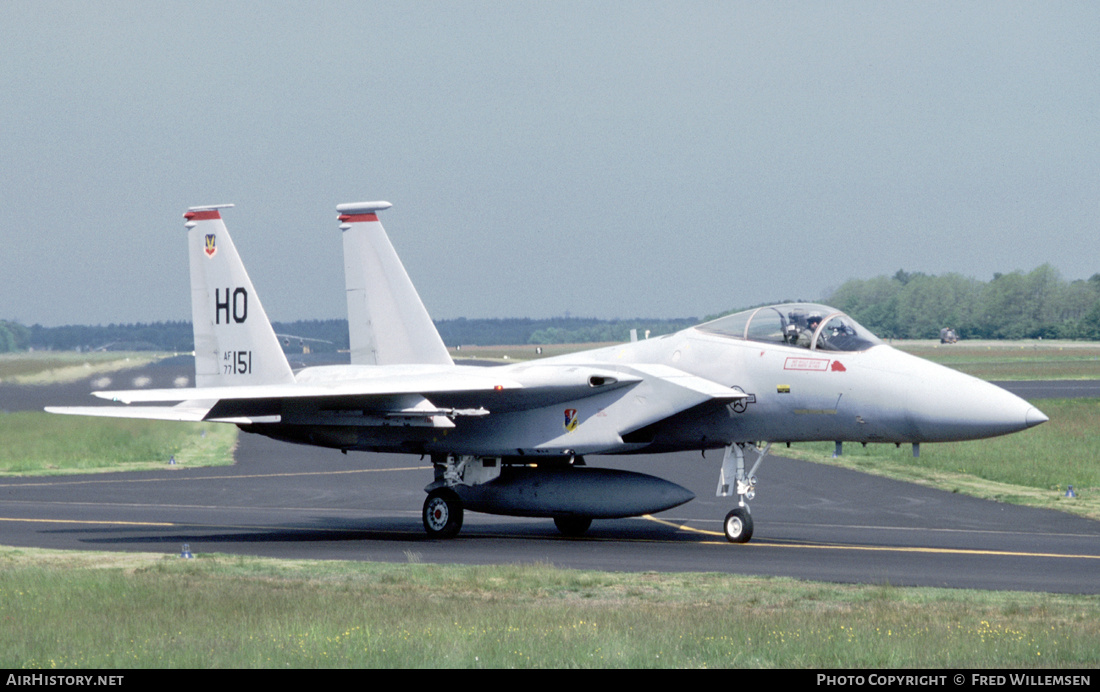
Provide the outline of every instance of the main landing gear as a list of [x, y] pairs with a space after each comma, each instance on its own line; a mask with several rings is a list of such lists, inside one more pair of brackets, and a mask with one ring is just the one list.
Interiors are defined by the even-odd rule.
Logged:
[[[500, 477], [502, 461], [498, 458], [481, 458], [440, 454], [431, 456], [435, 473], [435, 481], [426, 488], [429, 492], [422, 508], [422, 521], [425, 529], [430, 538], [447, 539], [457, 536], [462, 527], [465, 503], [477, 511], [493, 511], [493, 506], [487, 506], [485, 495], [474, 492], [474, 497], [466, 496], [466, 503], [454, 488], [456, 486], [484, 488], [491, 487], [486, 484]], [[564, 536], [575, 538], [584, 535], [591, 526], [592, 517], [570, 512], [570, 507], [561, 507], [562, 515], [553, 516], [555, 525]], [[515, 499], [515, 493], [509, 495], [509, 488], [495, 489], [507, 495], [499, 502], [508, 509], [499, 513], [521, 516], [549, 516], [552, 510], [542, 507], [536, 507], [527, 514], [508, 504], [508, 498]], [[530, 477], [531, 488], [537, 488], [540, 482], [544, 484], [556, 480], [552, 474], [541, 479]], [[573, 466], [585, 466], [583, 457], [577, 456], [568, 461]], [[571, 490], [567, 482], [564, 487]], [[555, 492], [548, 492], [552, 498]], [[603, 476], [595, 476], [598, 481]], [[533, 496], [538, 493], [527, 493]]]
[[452, 538], [458, 534], [463, 522], [463, 508], [461, 500], [454, 491], [446, 487], [440, 487], [430, 492], [425, 501], [422, 512], [423, 524], [430, 537], [437, 538]]
[[422, 513], [423, 525], [429, 537], [447, 539], [455, 537], [461, 530], [464, 514], [462, 499], [450, 486], [460, 483], [469, 458], [434, 453], [431, 457], [436, 481], [427, 487], [428, 494], [423, 506]]
[[[464, 513], [462, 501], [454, 491], [444, 486], [430, 492], [424, 503], [422, 513], [423, 524], [429, 537], [447, 539], [455, 537], [461, 530]], [[555, 527], [566, 537], [576, 538], [584, 535], [591, 526], [592, 518], [580, 516], [560, 516], [554, 518]]]
[[[716, 493], [717, 497], [731, 497], [735, 489], [738, 496], [738, 505], [726, 515], [723, 525], [724, 532], [728, 541], [736, 543], [748, 543], [753, 534], [753, 523], [750, 506], [746, 502], [754, 499], [756, 481], [755, 472], [770, 449], [771, 442], [762, 449], [752, 443], [734, 443], [725, 448], [719, 482]], [[757, 455], [756, 462], [746, 474], [744, 452], [749, 446]]]

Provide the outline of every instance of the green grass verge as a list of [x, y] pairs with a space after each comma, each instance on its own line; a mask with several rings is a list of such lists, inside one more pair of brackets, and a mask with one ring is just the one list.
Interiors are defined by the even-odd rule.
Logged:
[[89, 352], [85, 353], [46, 351], [42, 352], [23, 352], [0, 355], [0, 382], [12, 384], [54, 384], [78, 380], [97, 374], [141, 367], [147, 364], [177, 354], [150, 352]]
[[170, 457], [175, 456], [176, 467], [223, 465], [232, 465], [238, 430], [236, 426], [216, 423], [186, 423], [133, 419], [117, 419], [47, 414], [43, 412], [0, 413], [0, 475], [28, 475], [156, 469], [168, 468]]
[[1100, 648], [1100, 598], [1091, 596], [822, 584], [787, 579], [716, 574], [625, 574], [565, 570], [543, 565], [487, 567], [274, 560], [202, 554], [192, 561], [153, 555], [0, 550], [0, 668], [26, 668], [547, 667], [708, 668], [712, 667], [915, 668], [920, 667], [989, 668], [1096, 665]]
[[1032, 340], [1011, 342], [989, 341], [965, 342], [949, 345], [920, 341], [899, 341], [895, 345], [898, 349], [986, 380], [1027, 380], [1094, 379], [1100, 378], [1100, 345], [1093, 342]]
[[[1100, 520], [1100, 399], [1048, 399], [1036, 403], [1051, 418], [1047, 423], [1013, 435], [978, 441], [921, 445], [919, 458], [913, 458], [910, 446], [845, 444], [841, 457], [833, 459], [834, 443], [796, 443], [789, 449], [779, 447], [773, 448], [777, 454], [838, 465], [866, 472], [994, 500], [1070, 512]], [[1064, 497], [1069, 484], [1074, 487], [1077, 498]]]
[[450, 355], [457, 361], [468, 359], [483, 361], [498, 361], [503, 364], [511, 362], [533, 360], [585, 351], [613, 345], [617, 342], [606, 343], [556, 344], [539, 345], [525, 344], [521, 345], [463, 346], [459, 348], [448, 348]]

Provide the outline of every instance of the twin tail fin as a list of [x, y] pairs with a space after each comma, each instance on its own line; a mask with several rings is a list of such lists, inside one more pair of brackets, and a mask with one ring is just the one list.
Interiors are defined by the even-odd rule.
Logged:
[[352, 364], [375, 365], [415, 364], [453, 365], [453, 361], [377, 216], [378, 212], [393, 206], [386, 201], [341, 204], [337, 206], [343, 239], [351, 360]]
[[220, 210], [233, 205], [213, 205], [191, 208], [185, 213], [192, 296], [192, 316], [195, 346], [196, 387], [294, 383], [295, 379], [276, 336], [221, 216]]

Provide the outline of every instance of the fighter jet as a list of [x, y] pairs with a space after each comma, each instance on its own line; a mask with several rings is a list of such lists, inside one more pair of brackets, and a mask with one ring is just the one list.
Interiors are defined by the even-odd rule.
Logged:
[[351, 365], [315, 366], [292, 372], [222, 218], [223, 205], [193, 207], [186, 212], [195, 348], [196, 388], [93, 392], [98, 397], [136, 406], [48, 407], [53, 413], [230, 423], [246, 431], [289, 442], [353, 451], [403, 453], [430, 457], [434, 472], [421, 513], [428, 535], [445, 539], [459, 534], [465, 511], [549, 518], [568, 536], [581, 536], [595, 519], [637, 516], [673, 508], [695, 497], [687, 488], [647, 474], [587, 466], [585, 456], [722, 449], [716, 495], [736, 499], [723, 524], [729, 542], [749, 542], [754, 530], [751, 511], [759, 467], [774, 443], [810, 441], [911, 444], [916, 455], [921, 443], [980, 439], [1025, 430], [1048, 419], [1031, 404], [996, 386], [892, 348], [842, 312], [823, 305], [799, 303], [767, 306], [739, 312], [669, 335], [535, 361], [490, 367], [455, 365], [378, 218], [388, 201], [337, 205], [344, 246]]

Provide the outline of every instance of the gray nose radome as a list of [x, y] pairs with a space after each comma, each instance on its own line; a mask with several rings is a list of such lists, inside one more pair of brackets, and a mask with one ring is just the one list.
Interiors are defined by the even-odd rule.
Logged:
[[1034, 427], [1048, 421], [1049, 419], [1046, 415], [1036, 408], [1033, 407], [1028, 409], [1025, 415], [1025, 424], [1027, 428]]

